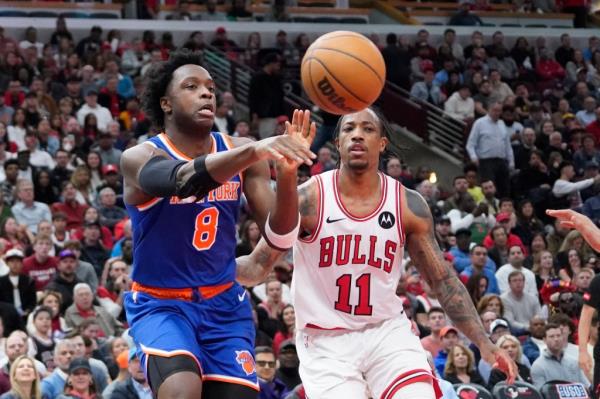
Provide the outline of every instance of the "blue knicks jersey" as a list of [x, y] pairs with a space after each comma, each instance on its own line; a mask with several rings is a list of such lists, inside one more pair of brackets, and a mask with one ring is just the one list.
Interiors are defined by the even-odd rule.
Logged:
[[[135, 282], [146, 286], [164, 288], [184, 288], [225, 284], [235, 280], [236, 266], [235, 259], [236, 237], [236, 225], [242, 188], [241, 175], [236, 175], [223, 185], [212, 191], [204, 198], [195, 203], [183, 204], [178, 197], [164, 198], [156, 198], [136, 206], [125, 204], [132, 220], [134, 259], [132, 277]], [[183, 160], [191, 160], [174, 146], [167, 135], [163, 133], [148, 140], [144, 145], [152, 145], [165, 151], [174, 159]], [[232, 148], [229, 139], [220, 133], [213, 133], [211, 135], [213, 141], [211, 153], [225, 151]]]

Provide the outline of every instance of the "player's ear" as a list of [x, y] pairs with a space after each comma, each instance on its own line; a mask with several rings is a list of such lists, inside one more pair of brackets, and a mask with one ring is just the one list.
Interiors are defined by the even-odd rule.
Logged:
[[335, 147], [339, 154], [340, 151], [339, 144], [339, 137], [336, 137], [334, 140]]
[[161, 108], [165, 114], [169, 114], [172, 112], [172, 108], [169, 100], [166, 96], [162, 96], [160, 100], [160, 104]]
[[389, 143], [389, 141], [387, 137], [381, 137], [380, 142], [380, 153], [382, 153], [384, 152], [386, 148]]

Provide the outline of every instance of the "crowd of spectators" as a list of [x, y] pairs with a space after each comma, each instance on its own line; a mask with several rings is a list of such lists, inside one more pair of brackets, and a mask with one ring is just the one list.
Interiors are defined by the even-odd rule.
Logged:
[[[82, 41], [74, 42], [64, 20], [60, 18], [48, 44], [39, 41], [35, 27], [25, 29], [21, 38], [9, 37], [0, 29], [0, 327], [0, 393], [7, 398], [146, 398], [151, 396], [128, 334], [121, 294], [129, 288], [132, 259], [131, 225], [124, 207], [119, 161], [123, 151], [155, 134], [139, 105], [146, 72], [153, 62], [163, 60], [178, 46], [201, 51], [205, 46], [203, 33], [194, 31], [185, 43], [175, 43], [167, 31], [157, 43], [151, 30], [126, 43], [116, 29], [106, 33], [96, 25]], [[531, 48], [522, 37], [510, 51], [500, 31], [488, 39], [474, 31], [471, 43], [463, 49], [450, 29], [436, 46], [423, 29], [413, 41], [390, 34], [383, 50], [390, 80], [411, 89], [413, 95], [439, 106], [473, 126], [467, 142], [468, 163], [449, 189], [430, 182], [431, 169], [425, 166], [413, 171], [398, 158], [390, 156], [382, 166], [386, 173], [422, 193], [434, 214], [436, 237], [447, 258], [464, 281], [492, 341], [509, 351], [519, 366], [521, 377], [539, 387], [558, 376], [588, 385], [591, 377], [572, 367], [578, 355], [577, 322], [583, 294], [600, 267], [597, 256], [576, 231], [568, 231], [544, 217], [546, 206], [574, 207], [600, 222], [599, 165], [600, 112], [596, 104], [600, 79], [598, 38], [590, 38], [590, 48], [572, 49], [568, 34], [562, 35], [560, 48], [548, 49], [542, 37]], [[261, 398], [303, 398], [294, 338], [295, 318], [289, 285], [293, 276], [293, 260], [290, 255], [278, 263], [266, 282], [250, 290], [255, 306], [257, 333], [256, 365], [262, 388]], [[281, 106], [281, 72], [297, 66], [310, 42], [302, 33], [290, 44], [284, 31], [278, 33], [276, 51], [263, 51], [258, 33], [249, 33], [248, 46], [234, 54], [257, 71], [252, 80], [250, 98], [262, 98], [250, 104], [250, 116], [241, 115], [231, 92], [218, 93], [215, 129], [236, 136], [256, 138], [282, 133], [287, 119]], [[506, 377], [480, 358], [479, 352], [449, 323], [432, 292], [409, 259], [400, 266], [407, 270], [397, 289], [440, 377], [452, 382], [477, 382], [490, 388]], [[326, 114], [317, 139], [318, 163], [299, 171], [299, 184], [314, 174], [335, 168], [335, 158], [326, 142], [336, 121]], [[259, 228], [244, 208], [240, 220], [238, 255], [250, 253], [260, 238]], [[219, 27], [210, 44], [226, 52], [239, 46]], [[598, 340], [595, 327], [590, 338], [591, 346]]]

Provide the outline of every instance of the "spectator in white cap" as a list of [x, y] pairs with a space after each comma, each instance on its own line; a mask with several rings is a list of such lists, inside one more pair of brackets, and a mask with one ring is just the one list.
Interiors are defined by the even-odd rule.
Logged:
[[27, 275], [23, 273], [23, 264], [24, 254], [18, 249], [13, 248], [5, 254], [4, 259], [9, 269], [9, 274], [0, 278], [0, 301], [12, 304], [21, 316], [26, 315], [34, 309], [36, 302], [36, 295], [35, 282]]

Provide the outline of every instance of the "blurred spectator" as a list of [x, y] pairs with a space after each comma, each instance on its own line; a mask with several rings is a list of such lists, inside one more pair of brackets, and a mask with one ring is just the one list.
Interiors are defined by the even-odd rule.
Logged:
[[52, 309], [44, 306], [39, 307], [32, 313], [33, 331], [29, 332], [30, 338], [34, 345], [35, 353], [36, 353], [35, 358], [46, 366], [48, 370], [53, 370], [55, 366], [54, 363], [54, 354], [55, 342], [52, 333]]
[[256, 372], [258, 377], [260, 389], [259, 399], [285, 399], [289, 391], [287, 386], [275, 376], [277, 363], [274, 353], [270, 347], [260, 346], [255, 349], [256, 367]]
[[101, 399], [101, 395], [96, 395], [97, 388], [92, 375], [92, 371], [88, 360], [84, 358], [74, 358], [70, 364], [67, 378], [63, 393], [57, 396], [57, 399], [76, 399], [80, 398]]
[[102, 106], [97, 102], [98, 98], [98, 92], [91, 88], [85, 95], [85, 103], [77, 112], [77, 120], [81, 126], [84, 124], [85, 117], [89, 114], [92, 114], [96, 117], [98, 129], [104, 132], [107, 128], [108, 123], [113, 119], [112, 115], [109, 109]]
[[252, 20], [252, 13], [247, 10], [246, 7], [245, 0], [233, 0], [230, 8], [228, 12], [227, 11], [227, 16], [228, 20], [239, 21], [248, 21]]
[[39, 374], [35, 367], [34, 359], [26, 355], [22, 355], [15, 359], [10, 370], [10, 380], [11, 390], [0, 396], [3, 399], [30, 399], [28, 398], [39, 399], [42, 397], [40, 387], [41, 383]]
[[316, 162], [311, 166], [310, 170], [312, 176], [334, 169], [336, 166], [334, 161], [332, 157], [331, 150], [327, 147], [323, 147], [318, 150]]
[[221, 11], [217, 10], [217, 0], [207, 0], [205, 4], [206, 4], [206, 12], [202, 13], [201, 18], [204, 21], [226, 21], [227, 17], [225, 13]]
[[[28, 345], [29, 345], [27, 336], [22, 330], [15, 330], [7, 338], [5, 344], [5, 351], [6, 357], [0, 360], [0, 367], [7, 376], [13, 364], [18, 357], [28, 354]], [[45, 365], [34, 358], [33, 362], [36, 369], [40, 375], [45, 375], [47, 372]]]
[[[523, 335], [527, 333], [529, 322], [533, 316], [541, 314], [541, 310], [537, 290], [535, 295], [525, 292], [525, 277], [523, 271], [515, 270], [508, 275], [508, 280], [509, 290], [503, 293], [501, 297], [505, 310], [505, 317], [510, 324], [516, 335]], [[510, 249], [519, 248], [517, 246]]]
[[524, 292], [537, 298], [539, 296], [534, 273], [530, 270], [523, 267], [524, 257], [523, 251], [519, 245], [513, 245], [509, 247], [508, 263], [502, 266], [496, 271], [495, 275], [498, 282], [499, 289], [502, 294], [507, 293], [510, 291], [509, 277], [513, 272], [518, 271], [522, 273], [524, 278]]
[[466, 281], [472, 274], [483, 274], [488, 280], [488, 284], [487, 293], [492, 293], [496, 294], [499, 293], [497, 281], [495, 275], [490, 269], [486, 267], [488, 262], [488, 249], [481, 245], [475, 245], [470, 249], [471, 259], [471, 264], [465, 268], [461, 273], [461, 277]]
[[42, 394], [44, 398], [55, 399], [63, 392], [67, 379], [67, 375], [74, 353], [72, 345], [68, 340], [65, 340], [57, 343], [54, 350], [54, 359], [56, 368], [54, 370], [50, 375], [42, 380], [41, 387]]
[[486, 387], [486, 385], [476, 368], [475, 360], [472, 351], [462, 344], [457, 342], [449, 351], [448, 356], [444, 369], [444, 379], [453, 384], [478, 384]]
[[[100, 214], [100, 221], [102, 225], [112, 229], [118, 222], [127, 217], [127, 212], [122, 208], [116, 206], [116, 195], [113, 189], [109, 187], [104, 187], [99, 193], [99, 198], [100, 206], [98, 211]], [[113, 165], [105, 165], [109, 167]]]
[[295, 339], [289, 339], [281, 343], [278, 358], [279, 362], [279, 366], [274, 377], [284, 383], [289, 391], [293, 390], [296, 386], [302, 383], [300, 378], [298, 369], [299, 367], [299, 361], [294, 340]]
[[474, 101], [471, 95], [470, 89], [468, 85], [462, 84], [457, 92], [453, 93], [444, 104], [444, 111], [454, 118], [464, 121], [471, 121], [474, 117]]
[[90, 59], [94, 54], [99, 53], [102, 43], [102, 28], [98, 26], [93, 26], [90, 31], [90, 35], [81, 40], [77, 45], [75, 49], [76, 53], [83, 59]]
[[35, 306], [36, 302], [36, 292], [35, 283], [23, 270], [23, 264], [24, 254], [18, 249], [11, 249], [5, 253], [4, 260], [8, 266], [9, 272], [6, 276], [0, 277], [0, 301], [12, 304], [21, 316], [25, 316], [29, 314]]
[[241, 241], [236, 248], [236, 256], [240, 256], [249, 255], [253, 250], [256, 246], [261, 237], [260, 231], [257, 223], [252, 219], [247, 219], [242, 225], [240, 229], [240, 237]]
[[280, 318], [286, 303], [283, 302], [282, 297], [282, 283], [277, 280], [271, 280], [266, 282], [266, 287], [267, 299], [260, 303], [259, 307], [263, 309], [267, 312], [269, 318], [276, 320]]
[[110, 397], [116, 399], [140, 399], [149, 397], [152, 394], [142, 366], [135, 353], [135, 348], [131, 348], [128, 352], [129, 358], [128, 364], [129, 376], [126, 380], [116, 385], [114, 390]]
[[273, 341], [273, 350], [275, 354], [279, 354], [281, 345], [285, 340], [294, 340], [295, 324], [295, 313], [293, 305], [287, 304], [283, 309], [280, 320], [280, 330], [275, 335]]
[[33, 242], [33, 246], [34, 254], [24, 259], [23, 264], [24, 266], [23, 273], [29, 275], [35, 282], [35, 286], [38, 291], [43, 290], [53, 279], [56, 272], [57, 263], [56, 259], [49, 254], [53, 244], [50, 236], [38, 235]]
[[440, 333], [440, 337], [442, 344], [442, 348], [434, 358], [434, 362], [436, 370], [439, 375], [443, 375], [444, 371], [447, 361], [449, 355], [452, 349], [458, 342], [458, 331], [455, 327], [451, 326], [446, 326], [441, 329]]
[[442, 308], [438, 307], [433, 307], [428, 310], [427, 316], [428, 326], [431, 332], [428, 336], [421, 338], [421, 343], [424, 349], [432, 354], [433, 357], [436, 357], [439, 351], [442, 350], [443, 346], [440, 333], [447, 324], [446, 314]]
[[77, 258], [76, 275], [79, 281], [87, 283], [92, 289], [95, 292], [98, 286], [98, 277], [94, 268], [93, 265], [80, 259], [81, 253], [81, 241], [72, 239], [65, 242], [63, 247], [65, 250], [69, 250], [73, 252]]
[[444, 99], [444, 94], [441, 92], [440, 87], [433, 82], [434, 78], [434, 72], [433, 68], [426, 68], [423, 73], [424, 76], [423, 81], [415, 82], [412, 87], [410, 92], [411, 96], [425, 102], [428, 102], [436, 106], [441, 105]]
[[480, 17], [475, 14], [471, 13], [470, 8], [469, 2], [465, 1], [459, 4], [459, 9], [457, 13], [451, 17], [448, 23], [449, 25], [458, 26], [482, 26], [483, 22]]
[[590, 124], [596, 120], [596, 111], [597, 105], [596, 101], [594, 97], [589, 96], [584, 99], [583, 104], [583, 109], [582, 109], [576, 113], [576, 117], [578, 121], [582, 126], [586, 127]]
[[495, 180], [498, 191], [500, 197], [508, 195], [510, 189], [509, 182], [509, 170], [514, 168], [514, 157], [510, 143], [510, 138], [503, 121], [499, 119], [501, 114], [502, 106], [500, 103], [495, 103], [491, 107], [488, 115], [475, 121], [467, 142], [467, 148], [471, 161], [478, 165], [479, 167], [482, 180], [487, 179]]
[[107, 337], [114, 336], [121, 333], [123, 328], [121, 323], [100, 306], [93, 305], [93, 294], [90, 287], [85, 283], [80, 283], [75, 286], [73, 294], [74, 302], [65, 312], [65, 320], [70, 327], [75, 328], [79, 326], [85, 319], [92, 319], [96, 320], [100, 329], [100, 336]]
[[73, 290], [76, 284], [80, 282], [77, 278], [75, 271], [77, 267], [77, 259], [75, 253], [68, 249], [64, 249], [59, 253], [58, 258], [57, 272], [52, 281], [46, 287], [48, 290], [55, 291], [61, 294], [62, 299], [61, 312], [62, 314], [73, 302]]
[[[68, 339], [72, 346], [74, 351], [73, 358], [85, 358], [89, 361], [93, 378], [97, 388], [99, 391], [105, 389], [108, 383], [109, 377], [108, 369], [105, 363], [101, 360], [92, 357], [92, 351], [90, 346], [92, 342], [89, 338], [85, 337], [77, 333], [71, 332]], [[83, 328], [86, 323], [91, 324], [94, 328], [98, 329], [96, 321], [92, 319], [82, 322], [81, 327]]]
[[600, 176], [583, 180], [578, 182], [571, 182], [575, 177], [575, 170], [573, 164], [567, 161], [563, 161], [559, 167], [560, 173], [560, 177], [554, 184], [552, 191], [553, 194], [558, 198], [566, 197], [567, 203], [571, 208], [576, 208], [582, 205], [580, 190], [582, 190], [600, 182]]
[[281, 69], [281, 57], [276, 53], [270, 53], [265, 56], [263, 69], [251, 77], [248, 99], [253, 126], [258, 132], [260, 138], [270, 137], [275, 132], [276, 118], [278, 116], [284, 114], [283, 105], [283, 91], [281, 79], [279, 73]]
[[31, 232], [36, 233], [38, 223], [43, 220], [51, 221], [51, 215], [50, 210], [46, 204], [40, 202], [34, 201], [34, 188], [32, 182], [21, 178], [17, 183], [16, 188], [16, 193], [19, 200], [11, 209], [12, 213], [19, 224], [25, 224]]
[[185, 0], [178, 0], [174, 12], [171, 14], [167, 15], [166, 19], [169, 20], [192, 21], [192, 16], [190, 12], [190, 7], [191, 5], [189, 1]]
[[532, 317], [529, 323], [529, 331], [530, 335], [525, 340], [522, 345], [523, 353], [528, 359], [531, 364], [538, 358], [540, 353], [546, 346], [544, 340], [546, 320], [542, 316], [539, 315]]
[[386, 36], [386, 46], [382, 51], [382, 53], [388, 74], [387, 79], [398, 86], [405, 88], [409, 88], [410, 62], [410, 55], [407, 49], [401, 46], [398, 46], [398, 39], [396, 34], [391, 33]]
[[[507, 352], [510, 358], [516, 363], [518, 371], [518, 378], [522, 381], [529, 383], [532, 383], [532, 381], [529, 367], [521, 363], [523, 355], [520, 340], [511, 335], [504, 335], [498, 339], [496, 345]], [[507, 378], [506, 374], [497, 368], [493, 368], [487, 385], [492, 389], [497, 383], [505, 381]]]
[[544, 341], [547, 346], [541, 352], [540, 356], [533, 364], [531, 368], [531, 375], [534, 384], [538, 390], [547, 382], [553, 380], [565, 380], [573, 382], [581, 382], [585, 387], [589, 386], [589, 382], [578, 365], [576, 359], [564, 355], [563, 338], [561, 329], [559, 325], [549, 323], [545, 327]]
[[550, 54], [548, 49], [544, 48], [540, 52], [540, 58], [537, 63], [536, 67], [536, 71], [538, 78], [542, 81], [547, 81], [560, 80], [564, 79], [565, 75], [565, 71], [563, 67], [557, 62], [551, 58]]

